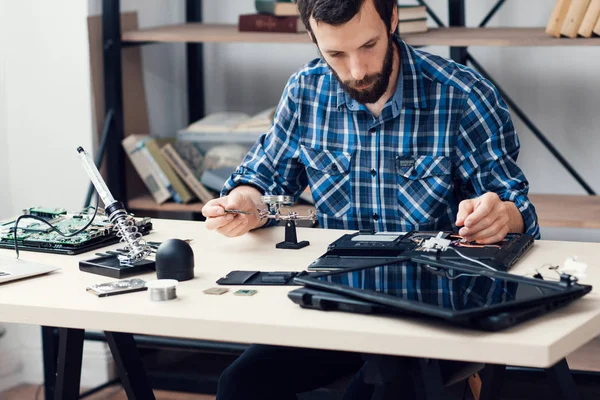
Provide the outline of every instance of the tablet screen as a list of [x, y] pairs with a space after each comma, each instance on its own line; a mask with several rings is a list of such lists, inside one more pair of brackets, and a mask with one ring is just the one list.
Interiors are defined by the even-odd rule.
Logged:
[[348, 272], [333, 272], [327, 275], [313, 278], [322, 281], [326, 281], [353, 288], [376, 292], [430, 306], [453, 310], [466, 310], [484, 307], [496, 304], [532, 300], [561, 292], [560, 288], [551, 288], [546, 285], [538, 285], [532, 278], [530, 283], [517, 282], [511, 279], [484, 276], [467, 273], [453, 269], [441, 268], [412, 261], [408, 261], [400, 263], [366, 268]]

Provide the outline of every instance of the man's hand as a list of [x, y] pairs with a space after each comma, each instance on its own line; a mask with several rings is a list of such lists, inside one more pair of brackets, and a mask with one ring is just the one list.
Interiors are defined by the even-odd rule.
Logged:
[[[207, 229], [216, 231], [228, 237], [235, 237], [243, 235], [251, 230], [261, 226], [266, 222], [258, 218], [257, 206], [255, 202], [253, 193], [249, 193], [245, 190], [234, 190], [229, 195], [209, 201], [202, 209], [202, 213], [206, 218], [206, 225]], [[241, 210], [252, 214], [226, 213], [225, 209], [230, 210]], [[254, 190], [260, 195], [256, 189], [248, 188]]]
[[462, 227], [458, 233], [468, 241], [476, 241], [482, 244], [489, 244], [498, 242], [504, 239], [508, 232], [517, 233], [521, 233], [524, 229], [524, 223], [521, 214], [513, 202], [503, 202], [496, 193], [490, 192], [477, 198], [465, 200], [460, 203], [456, 223], [457, 227]]

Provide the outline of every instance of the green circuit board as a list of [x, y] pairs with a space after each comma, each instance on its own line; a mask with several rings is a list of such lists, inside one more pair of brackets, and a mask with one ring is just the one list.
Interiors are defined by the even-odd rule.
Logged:
[[[119, 241], [113, 226], [109, 221], [108, 217], [102, 213], [98, 213], [91, 224], [86, 230], [71, 237], [66, 237], [60, 234], [43, 222], [29, 218], [20, 219], [16, 235], [19, 246], [26, 250], [52, 250], [74, 254], [94, 245], [96, 249], [101, 244], [107, 245]], [[55, 209], [39, 207], [24, 210], [24, 215], [32, 215], [42, 218], [65, 234], [72, 234], [83, 228], [93, 218], [93, 210], [80, 213], [69, 213], [62, 209]], [[0, 248], [14, 248], [14, 227], [17, 216], [0, 222]], [[138, 230], [143, 234], [149, 233], [152, 226], [149, 218], [133, 218], [134, 222]]]

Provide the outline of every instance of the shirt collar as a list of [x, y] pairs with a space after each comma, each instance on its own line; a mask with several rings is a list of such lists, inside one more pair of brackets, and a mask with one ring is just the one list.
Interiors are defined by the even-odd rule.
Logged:
[[[414, 49], [401, 40], [399, 36], [395, 34], [393, 38], [398, 47], [400, 55], [400, 66], [399, 77], [396, 90], [391, 100], [394, 115], [397, 115], [403, 106], [415, 108], [426, 108], [427, 106], [421, 69]], [[355, 111], [365, 107], [352, 98], [344, 89], [332, 73], [332, 77], [335, 81], [337, 85], [337, 106], [338, 108], [346, 104], [350, 110]]]

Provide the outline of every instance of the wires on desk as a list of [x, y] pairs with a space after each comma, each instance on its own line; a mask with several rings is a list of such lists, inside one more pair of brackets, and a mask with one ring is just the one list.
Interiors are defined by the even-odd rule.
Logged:
[[[14, 244], [17, 259], [19, 258], [18, 237], [18, 228], [19, 222], [23, 219], [33, 219], [41, 222], [50, 227], [52, 232], [53, 231], [64, 237], [72, 237], [79, 234], [87, 229], [93, 222], [96, 216], [98, 211], [99, 201], [99, 196], [97, 193], [96, 200], [96, 207], [94, 207], [94, 213], [91, 218], [85, 226], [75, 232], [70, 233], [66, 234], [61, 231], [55, 226], [50, 223], [43, 218], [38, 216], [30, 215], [22, 215], [17, 218], [15, 222], [13, 230]], [[86, 207], [87, 211], [91, 207]]]

